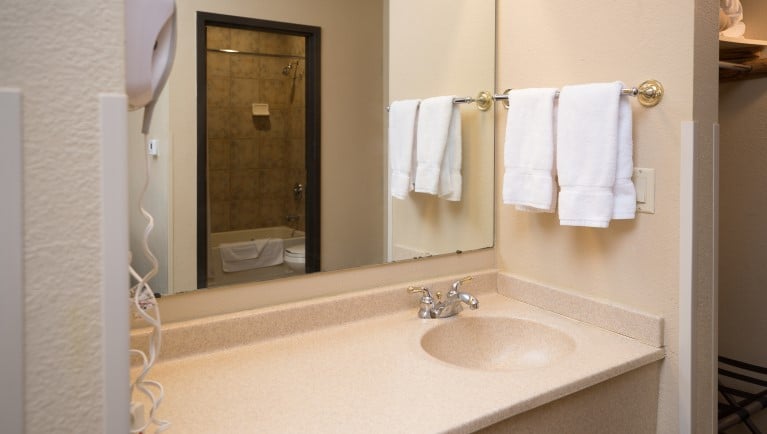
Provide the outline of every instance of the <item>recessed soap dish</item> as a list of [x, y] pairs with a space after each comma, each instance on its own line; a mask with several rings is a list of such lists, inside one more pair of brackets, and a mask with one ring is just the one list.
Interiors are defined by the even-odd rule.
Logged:
[[252, 103], [252, 116], [268, 116], [270, 115], [269, 108], [269, 104], [267, 103]]

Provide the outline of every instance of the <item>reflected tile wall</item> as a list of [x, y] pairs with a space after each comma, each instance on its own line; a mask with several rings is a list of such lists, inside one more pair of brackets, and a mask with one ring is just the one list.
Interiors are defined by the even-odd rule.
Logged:
[[[210, 227], [215, 232], [272, 226], [287, 225], [305, 231], [305, 209], [303, 197], [296, 201], [293, 192], [294, 184], [306, 185], [305, 156], [305, 128], [304, 37], [211, 26], [207, 30], [207, 44], [210, 49], [234, 49], [248, 53], [226, 53], [209, 51], [207, 57], [208, 184]], [[270, 116], [266, 118], [251, 116], [251, 103], [269, 103]], [[298, 222], [287, 222], [288, 215], [299, 216]]]

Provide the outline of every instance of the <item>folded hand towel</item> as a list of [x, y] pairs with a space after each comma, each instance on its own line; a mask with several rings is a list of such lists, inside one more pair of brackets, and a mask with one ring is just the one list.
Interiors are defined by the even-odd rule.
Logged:
[[522, 210], [545, 212], [553, 212], [556, 206], [556, 194], [557, 190], [553, 172], [555, 158], [554, 131], [554, 100], [557, 90], [552, 88], [512, 90], [509, 94], [509, 105], [504, 146], [504, 161], [505, 171], [503, 183], [503, 200], [505, 204], [513, 204]]
[[460, 201], [462, 194], [462, 177], [461, 173], [462, 159], [462, 136], [461, 114], [459, 104], [452, 104], [452, 99], [451, 97], [452, 112], [449, 127], [446, 148], [441, 167], [439, 181], [439, 196], [449, 201]]
[[620, 97], [619, 102], [618, 133], [616, 179], [613, 189], [614, 205], [612, 219], [634, 219], [636, 211], [636, 192], [635, 187], [632, 181], [633, 169], [633, 123], [631, 105], [627, 97]]
[[449, 129], [453, 112], [453, 95], [424, 99], [420, 105], [417, 124], [416, 143], [417, 165], [415, 180], [415, 192], [438, 194], [440, 173], [447, 145]]
[[613, 188], [615, 184], [618, 154], [618, 122], [622, 83], [615, 82], [569, 86], [564, 87], [560, 93], [557, 126], [557, 161], [558, 177], [561, 190], [559, 196], [559, 215], [561, 225], [567, 225], [598, 227], [607, 227], [614, 211]]
[[277, 265], [283, 263], [283, 239], [259, 239], [251, 241], [232, 243], [223, 243], [219, 245], [219, 250], [222, 262], [222, 268], [224, 272], [235, 272]]
[[391, 173], [390, 183], [392, 196], [404, 200], [413, 188], [412, 175], [415, 138], [415, 129], [419, 100], [405, 100], [392, 102], [389, 112], [388, 141], [389, 145], [389, 157]]

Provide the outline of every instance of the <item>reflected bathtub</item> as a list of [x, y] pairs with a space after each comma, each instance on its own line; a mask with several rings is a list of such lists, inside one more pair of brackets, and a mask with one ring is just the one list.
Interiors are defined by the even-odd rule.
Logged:
[[219, 246], [222, 244], [256, 240], [257, 239], [282, 238], [285, 247], [305, 243], [305, 232], [285, 226], [232, 231], [211, 233], [208, 242], [208, 287], [267, 280], [295, 275], [285, 263], [273, 266], [235, 272], [223, 272], [222, 264]]

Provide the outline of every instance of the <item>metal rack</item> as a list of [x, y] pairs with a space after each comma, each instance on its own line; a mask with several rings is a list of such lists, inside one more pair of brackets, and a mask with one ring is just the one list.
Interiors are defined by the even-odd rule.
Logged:
[[762, 433], [750, 418], [754, 415], [767, 407], [767, 368], [724, 357], [719, 355], [719, 380], [718, 391], [724, 402], [719, 402], [718, 421], [718, 429], [720, 433], [742, 422], [750, 432], [754, 434]]

